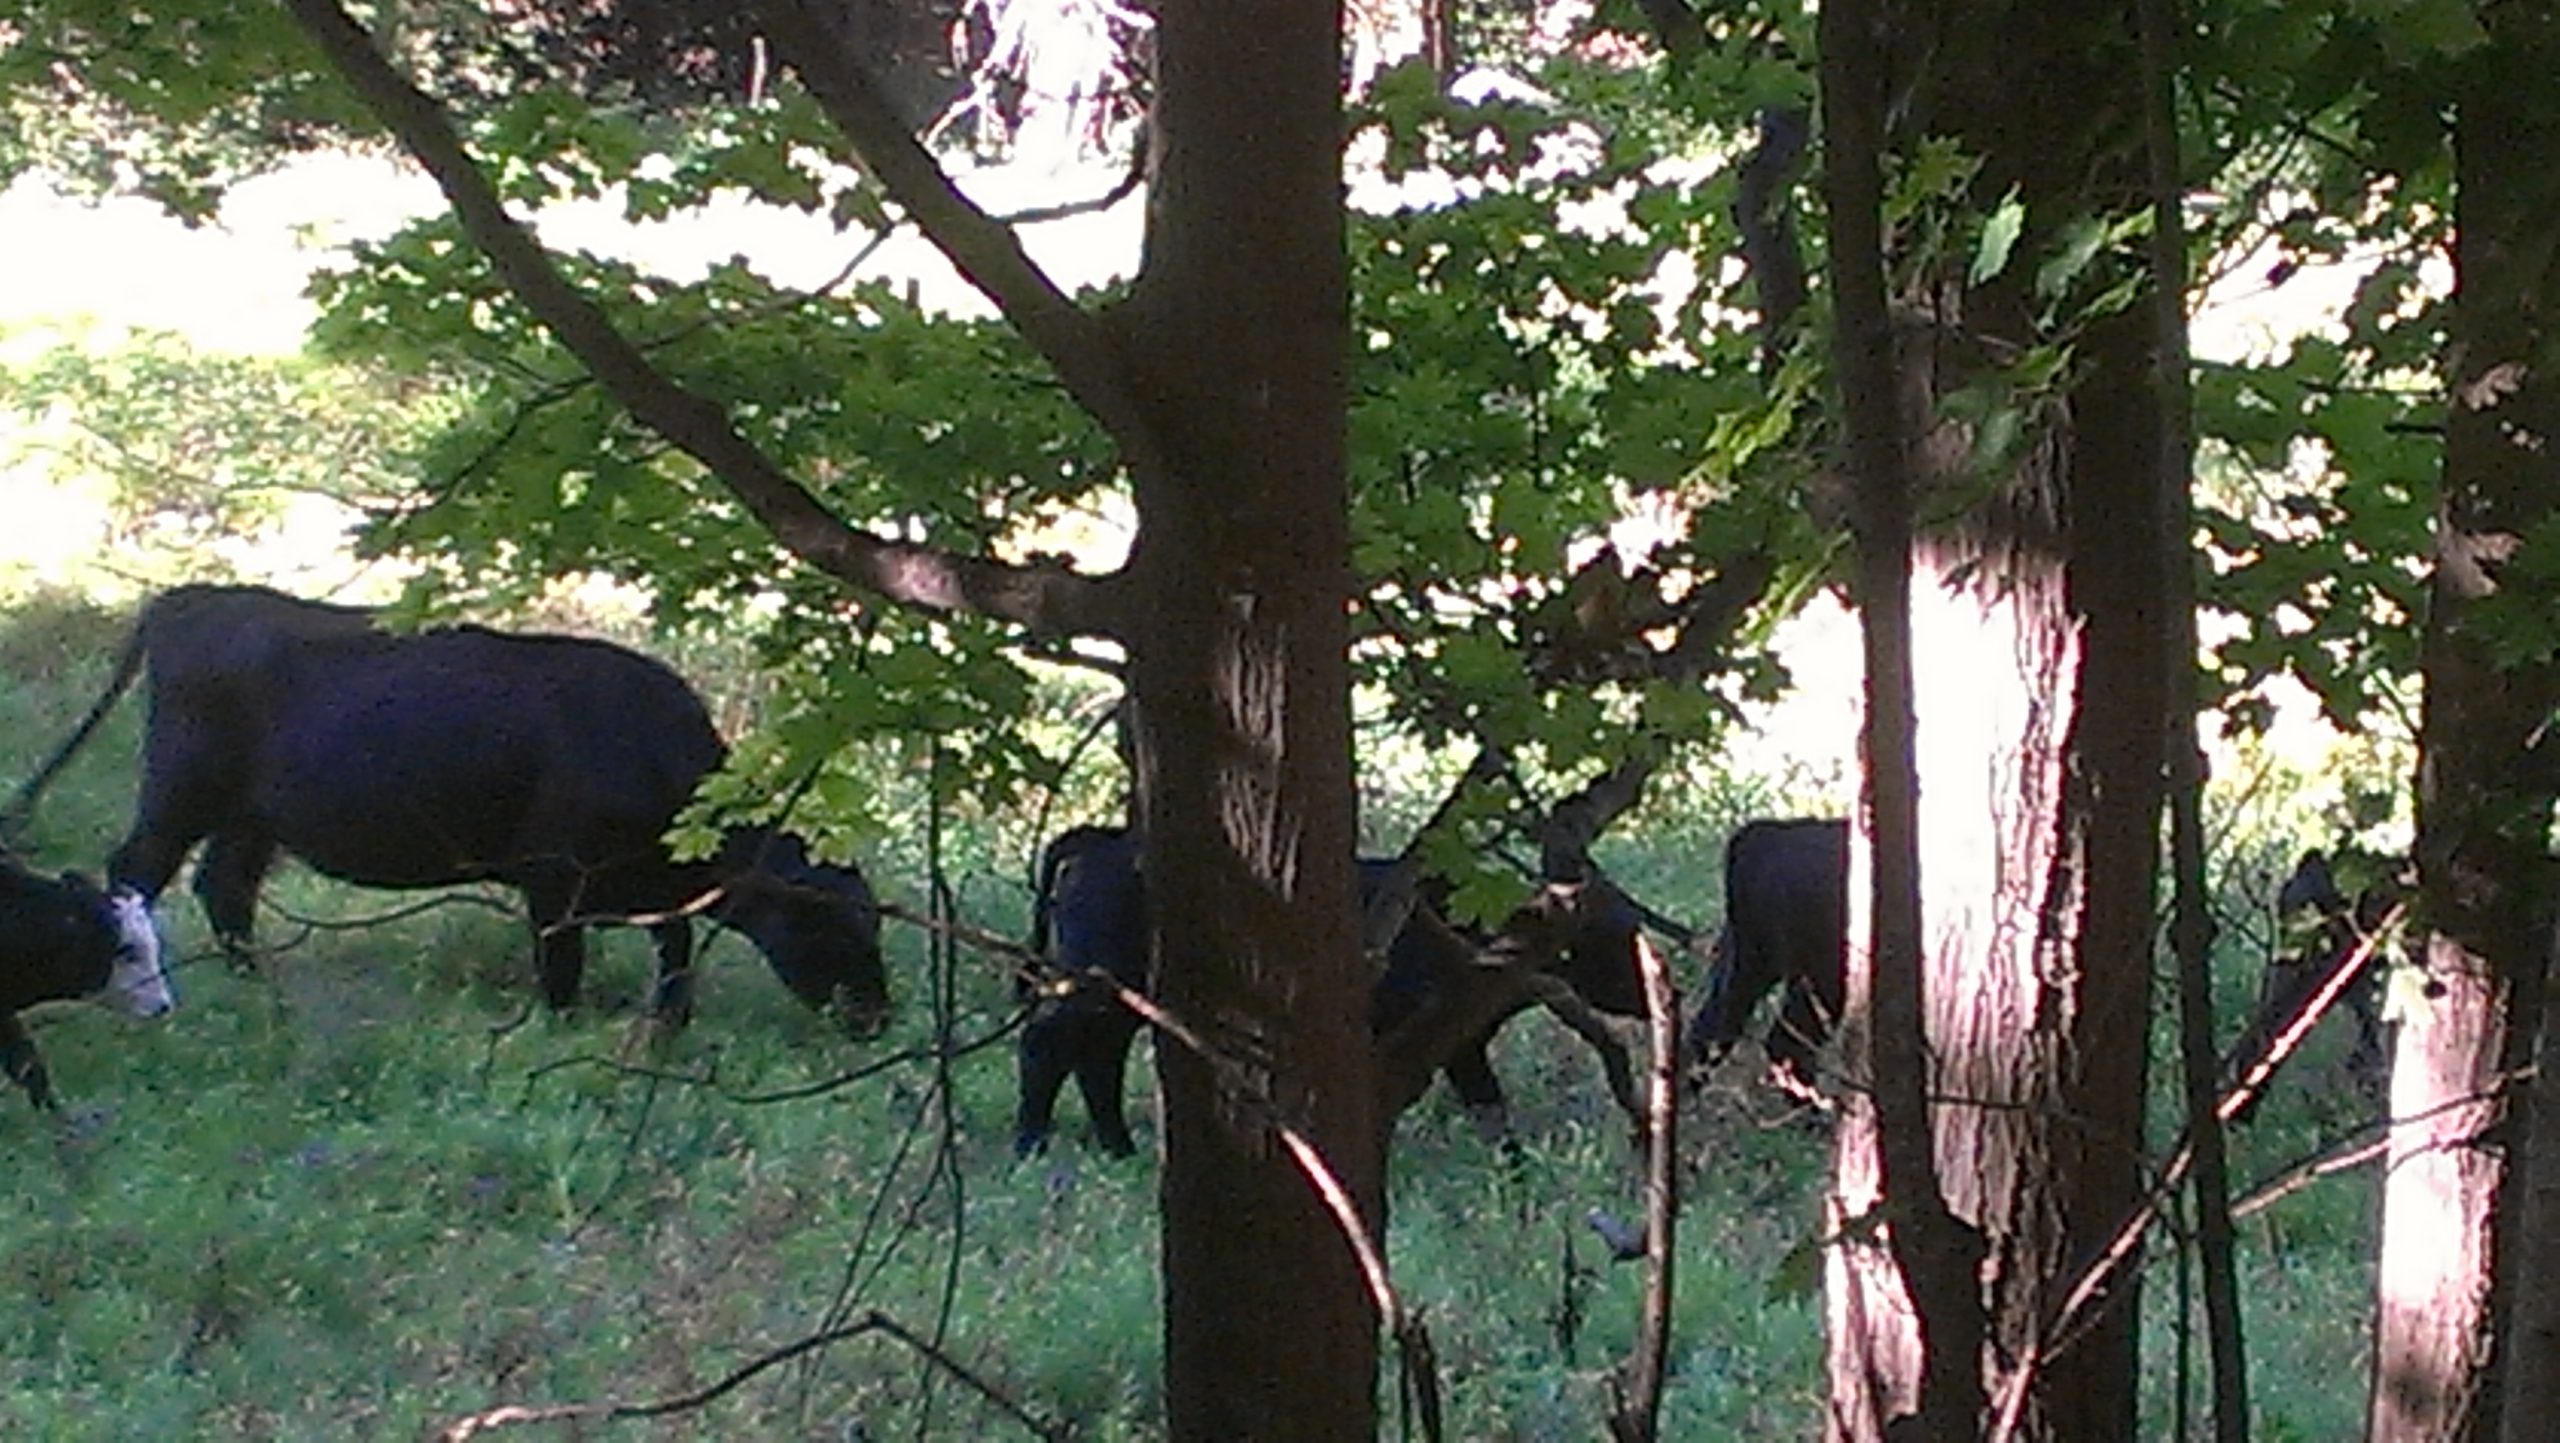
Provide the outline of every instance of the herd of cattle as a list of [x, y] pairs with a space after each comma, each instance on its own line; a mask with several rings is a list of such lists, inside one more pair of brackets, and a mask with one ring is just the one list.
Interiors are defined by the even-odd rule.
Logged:
[[[800, 837], [772, 827], [733, 826], [709, 858], [677, 860], [663, 836], [724, 750], [699, 698], [660, 663], [602, 641], [459, 626], [410, 634], [383, 632], [365, 610], [315, 603], [259, 587], [182, 586], [145, 605], [106, 690], [67, 741], [20, 790], [10, 814], [19, 821], [140, 676], [148, 706], [135, 817], [100, 887], [73, 873], [49, 878], [0, 853], [0, 1064], [40, 1107], [55, 1103], [44, 1067], [16, 1012], [42, 1001], [94, 996], [144, 1018], [174, 1006], [150, 907], [201, 843], [193, 887], [223, 951], [246, 963], [258, 888], [279, 851], [343, 881], [390, 889], [495, 882], [521, 891], [534, 929], [535, 975], [551, 1007], [576, 1000], [589, 924], [645, 926], [658, 954], [653, 1010], [679, 1024], [691, 1010], [692, 917], [699, 914], [746, 935], [793, 994], [865, 1036], [884, 1025], [890, 1004], [875, 899], [857, 868], [813, 861]], [[1043, 849], [1032, 948], [1064, 978], [1109, 983], [1043, 989], [1021, 1033], [1017, 1152], [1042, 1147], [1064, 1082], [1075, 1079], [1099, 1146], [1119, 1154], [1135, 1150], [1122, 1105], [1125, 1060], [1142, 1023], [1112, 989], [1146, 984], [1146, 894], [1136, 838], [1123, 828], [1076, 827]], [[1849, 836], [1839, 820], [1751, 821], [1732, 837], [1725, 856], [1726, 924], [1685, 1047], [1702, 1064], [1729, 1051], [1772, 990], [1785, 997], [1766, 1041], [1774, 1070], [1803, 1086], [1841, 1000]], [[1387, 1035], [1484, 944], [1446, 916], [1440, 891], [1426, 882], [1387, 947], [1372, 1001], [1372, 1026]], [[1641, 1013], [1635, 942], [1643, 913], [1603, 881], [1581, 907], [1553, 971], [1594, 1009]], [[1497, 1128], [1506, 1102], [1487, 1053], [1499, 1016], [1458, 1047], [1441, 1069], [1469, 1111]], [[2346, 904], [2298, 874], [2285, 899], [2329, 912]], [[1394, 874], [1390, 863], [1360, 863], [1364, 905]], [[1614, 1089], [1632, 1095], [1624, 1054], [1603, 1046]]]

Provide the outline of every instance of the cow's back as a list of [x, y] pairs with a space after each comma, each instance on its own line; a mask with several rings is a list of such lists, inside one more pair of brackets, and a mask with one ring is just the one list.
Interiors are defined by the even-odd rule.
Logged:
[[609, 642], [456, 627], [400, 636], [377, 630], [368, 611], [298, 599], [254, 586], [180, 586], [153, 599], [137, 624], [151, 701], [144, 780], [147, 829], [265, 838], [345, 881], [402, 888], [477, 880], [595, 880], [583, 899], [592, 906], [670, 907], [700, 867], [672, 867], [659, 836], [723, 750], [699, 699], [675, 672]]
[[326, 873], [367, 885], [403, 887], [492, 879], [522, 884], [575, 877], [591, 884], [582, 901], [595, 910], [673, 906], [682, 880], [659, 839], [702, 775], [720, 762], [723, 749], [698, 699], [680, 678], [653, 661], [608, 643], [457, 627], [400, 637], [375, 632], [301, 637], [253, 657], [250, 645], [231, 652], [273, 687], [255, 706], [255, 734], [244, 738], [242, 820]]

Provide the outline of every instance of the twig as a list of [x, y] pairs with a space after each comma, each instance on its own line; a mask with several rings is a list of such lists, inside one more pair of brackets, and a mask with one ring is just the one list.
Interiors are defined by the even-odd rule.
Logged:
[[529, 1100], [533, 1083], [554, 1072], [581, 1066], [594, 1067], [624, 1076], [715, 1089], [727, 1102], [750, 1106], [800, 1100], [833, 1092], [902, 1065], [966, 1057], [1010, 1038], [1024, 1024], [1029, 1008], [1018, 1008], [996, 1029], [952, 1047], [933, 1045], [906, 1049], [874, 1060], [848, 1072], [819, 1081], [761, 1093], [730, 1093], [711, 1073], [695, 1074], [651, 1067], [600, 1054], [578, 1054], [542, 1064], [526, 1073], [526, 1096]]
[[1649, 1443], [1656, 1437], [1668, 1349], [1677, 1204], [1676, 1127], [1678, 1110], [1677, 1017], [1668, 964], [1650, 940], [1638, 933], [1634, 941], [1645, 995], [1650, 1036], [1648, 1091], [1646, 1203], [1646, 1273], [1639, 1335], [1628, 1360], [1626, 1385], [1609, 1420], [1611, 1435], [1623, 1443]]
[[[2011, 1436], [2021, 1415], [2028, 1386], [2045, 1360], [2067, 1350], [2091, 1321], [2090, 1304], [2111, 1285], [2162, 1211], [2166, 1198], [2183, 1184], [2194, 1158], [2193, 1133], [2200, 1121], [2192, 1121], [2147, 1197], [2130, 1215], [2070, 1289], [2038, 1337], [2030, 1339], [2019, 1362], [2005, 1382], [1994, 1438]], [[2361, 974], [2385, 935], [2394, 929], [2406, 911], [2406, 902], [2394, 906], [2377, 927], [2335, 961], [2300, 1011], [2271, 1041], [2265, 1052], [2222, 1097], [2213, 1111], [2225, 1123], [2253, 1103], [2275, 1071], [2289, 1058], [2331, 1006]]]
[[761, 1355], [711, 1385], [676, 1397], [645, 1403], [590, 1403], [537, 1406], [507, 1405], [458, 1418], [437, 1435], [443, 1443], [460, 1443], [496, 1428], [531, 1423], [590, 1419], [612, 1421], [658, 1418], [701, 1408], [739, 1387], [770, 1368], [844, 1341], [872, 1334], [884, 1334], [906, 1345], [947, 1375], [964, 1384], [1035, 1437], [1063, 1443], [1072, 1436], [1067, 1428], [1043, 1420], [947, 1353], [935, 1347], [880, 1310], [874, 1309], [849, 1324], [810, 1335]]

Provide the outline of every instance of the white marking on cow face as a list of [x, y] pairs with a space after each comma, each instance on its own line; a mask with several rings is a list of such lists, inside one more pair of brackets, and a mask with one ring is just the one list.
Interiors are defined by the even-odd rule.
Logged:
[[170, 1012], [177, 1003], [164, 966], [161, 938], [146, 899], [130, 888], [119, 888], [110, 895], [110, 908], [120, 939], [102, 1000], [138, 1018], [155, 1018]]

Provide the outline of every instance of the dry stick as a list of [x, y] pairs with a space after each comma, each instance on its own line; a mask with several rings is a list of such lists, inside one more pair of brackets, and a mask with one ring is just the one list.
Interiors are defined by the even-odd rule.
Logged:
[[1622, 1443], [1649, 1443], [1656, 1437], [1668, 1346], [1677, 1202], [1676, 1146], [1677, 1094], [1676, 1016], [1668, 965], [1654, 944], [1640, 933], [1634, 938], [1646, 1002], [1650, 1046], [1647, 1106], [1646, 1273], [1639, 1336], [1628, 1362], [1629, 1380], [1610, 1419], [1611, 1435]]
[[[2013, 1438], [2022, 1424], [2028, 1386], [2046, 1358], [2066, 1350], [2086, 1321], [2089, 1304], [2113, 1282], [2160, 1214], [2167, 1196], [2182, 1185], [2195, 1156], [2192, 1121], [2149, 1194], [2081, 1275], [2038, 1338], [2031, 1340], [2004, 1386], [2001, 1406], [1990, 1439], [1997, 1443]], [[2333, 1004], [2360, 977], [2384, 936], [2398, 926], [2408, 907], [2405, 902], [2394, 906], [2354, 947], [2334, 962], [2299, 1012], [2274, 1036], [2265, 1052], [2222, 1097], [2214, 1110], [2217, 1121], [2228, 1122], [2256, 1099], [2276, 1070], [2293, 1054]]]
[[[1228, 1098], [1263, 1113], [1262, 1120], [1297, 1162], [1352, 1250], [1372, 1294], [1373, 1305], [1398, 1341], [1407, 1386], [1416, 1390], [1426, 1438], [1435, 1443], [1441, 1438], [1441, 1402], [1434, 1354], [1419, 1311], [1408, 1314], [1393, 1286], [1384, 1253], [1355, 1202], [1319, 1149], [1302, 1131], [1271, 1113], [1247, 1089], [1229, 1085]], [[1189, 1049], [1231, 1084], [1234, 1061], [1196, 1030], [1133, 988], [1098, 974], [1093, 979], [1150, 1026]]]
[[1061, 1443], [1072, 1436], [1067, 1428], [1045, 1422], [957, 1360], [935, 1348], [884, 1312], [875, 1309], [848, 1325], [813, 1334], [762, 1355], [713, 1384], [677, 1397], [641, 1404], [506, 1405], [457, 1419], [437, 1435], [442, 1443], [461, 1443], [484, 1432], [519, 1424], [589, 1419], [613, 1421], [662, 1417], [699, 1408], [727, 1394], [772, 1367], [839, 1342], [874, 1333], [885, 1334], [907, 1345], [943, 1372], [960, 1381], [1036, 1437]]
[[[2347, 1150], [2323, 1154], [2284, 1172], [2231, 1204], [2231, 1215], [2236, 1222], [2263, 1210], [2320, 1178], [2359, 1166], [2388, 1153], [2389, 1139], [2387, 1131]], [[2477, 1096], [2466, 1096], [2433, 1111], [2450, 1110], [2453, 1105], [2468, 1106], [2485, 1099]]]

